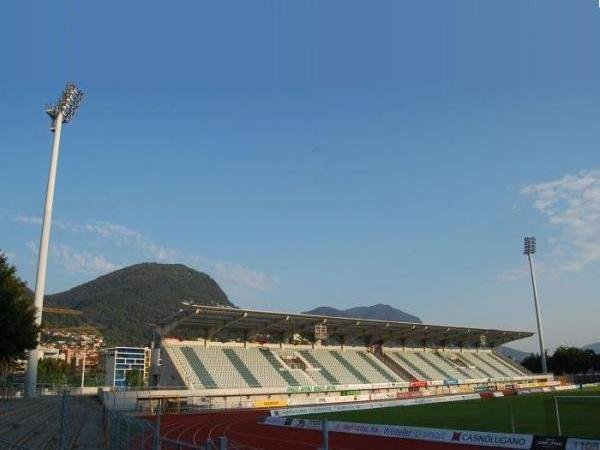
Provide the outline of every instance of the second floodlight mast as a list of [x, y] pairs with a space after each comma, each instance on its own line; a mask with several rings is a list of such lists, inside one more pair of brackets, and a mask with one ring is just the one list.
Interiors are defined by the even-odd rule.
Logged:
[[534, 267], [533, 256], [536, 252], [536, 237], [524, 237], [524, 248], [523, 252], [528, 258], [530, 269], [535, 309], [539, 341], [541, 362], [542, 373], [547, 373], [547, 367], [544, 342], [541, 317], [540, 312]]
[[[67, 123], [71, 121], [83, 98], [83, 92], [73, 83], [68, 83], [57, 103], [46, 107], [46, 112], [52, 120], [50, 130], [54, 133], [47, 190], [45, 200], [36, 279], [34, 303], [35, 309], [35, 324], [41, 327], [43, 303], [45, 291], [47, 261], [51, 227], [54, 194], [62, 124]], [[37, 382], [37, 369], [39, 357], [39, 347], [40, 337], [38, 334], [37, 347], [29, 352], [25, 385], [25, 395], [29, 398], [35, 397]]]

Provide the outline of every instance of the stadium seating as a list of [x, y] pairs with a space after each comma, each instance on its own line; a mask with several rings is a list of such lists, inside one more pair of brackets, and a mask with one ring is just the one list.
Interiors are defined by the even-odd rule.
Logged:
[[190, 389], [214, 389], [278, 387], [317, 385], [357, 385], [387, 383], [416, 380], [427, 380], [431, 381], [521, 377], [527, 374], [525, 370], [513, 362], [489, 350], [462, 350], [409, 349], [389, 348], [379, 358], [365, 348], [347, 347], [290, 347], [248, 346], [220, 344], [206, 346], [201, 342], [186, 341], [176, 344], [164, 345], [164, 356], [170, 359], [184, 384]]
[[444, 375], [445, 379], [461, 379], [465, 378], [465, 374], [462, 373], [454, 367], [449, 364], [440, 354], [432, 352], [421, 352], [421, 353], [416, 354], [422, 358]]

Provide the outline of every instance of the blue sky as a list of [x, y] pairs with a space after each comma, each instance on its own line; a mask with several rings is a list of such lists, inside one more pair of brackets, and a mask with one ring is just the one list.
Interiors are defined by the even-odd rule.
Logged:
[[[66, 80], [76, 80], [87, 94], [75, 121], [65, 127], [60, 159], [48, 280], [48, 292], [60, 291], [114, 269], [142, 261], [182, 262], [214, 276], [237, 305], [254, 308], [299, 311], [321, 305], [344, 307], [383, 302], [420, 316], [426, 322], [534, 330], [535, 320], [521, 243], [523, 235], [537, 235], [540, 292], [548, 346], [599, 342], [600, 176], [598, 109], [600, 102], [600, 11], [596, 1], [419, 1], [360, 2], [347, 0], [324, 2], [95, 2], [5, 2], [1, 7], [0, 140], [0, 246], [32, 286], [51, 138], [42, 106], [58, 96]], [[535, 349], [535, 339], [519, 342], [519, 348]]]

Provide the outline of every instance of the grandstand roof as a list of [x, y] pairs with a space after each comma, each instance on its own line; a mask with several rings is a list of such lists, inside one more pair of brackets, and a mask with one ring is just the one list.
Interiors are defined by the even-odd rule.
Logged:
[[379, 320], [336, 317], [316, 315], [259, 311], [234, 308], [197, 305], [187, 305], [179, 312], [159, 323], [156, 328], [156, 338], [165, 337], [178, 328], [194, 329], [200, 337], [215, 340], [226, 340], [234, 336], [244, 335], [248, 337], [258, 334], [276, 336], [284, 336], [299, 333], [306, 336], [313, 334], [317, 325], [326, 325], [327, 335], [349, 345], [360, 340], [373, 343], [378, 341], [385, 342], [392, 341], [398, 343], [423, 345], [476, 347], [480, 346], [493, 347], [512, 341], [532, 336], [533, 332], [500, 330]]

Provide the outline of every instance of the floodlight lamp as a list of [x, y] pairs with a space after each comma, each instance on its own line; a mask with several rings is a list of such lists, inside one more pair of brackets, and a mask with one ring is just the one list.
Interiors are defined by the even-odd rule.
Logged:
[[46, 112], [54, 121], [59, 114], [59, 112], [62, 116], [62, 123], [70, 123], [83, 98], [83, 93], [74, 83], [70, 82], [66, 86], [61, 97], [56, 104], [50, 105], [46, 107]]
[[525, 237], [524, 240], [524, 247], [523, 254], [528, 255], [530, 255], [536, 253], [536, 238], [534, 237]]

